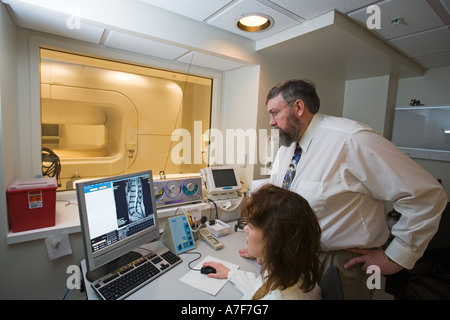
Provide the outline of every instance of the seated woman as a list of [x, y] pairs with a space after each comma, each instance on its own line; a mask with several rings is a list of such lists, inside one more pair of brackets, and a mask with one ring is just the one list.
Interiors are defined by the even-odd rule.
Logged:
[[282, 299], [297, 300], [321, 299], [321, 291], [317, 283], [319, 278], [320, 263], [318, 257], [320, 246], [321, 230], [314, 212], [305, 199], [296, 193], [271, 185], [266, 185], [259, 188], [244, 206], [243, 211], [243, 216], [248, 216], [248, 223], [244, 229], [247, 235], [247, 241], [249, 254], [261, 261], [261, 274], [258, 276], [253, 273], [240, 270], [231, 270], [216, 262], [207, 262], [203, 265], [215, 268], [217, 273], [210, 273], [207, 277], [228, 279], [244, 294], [242, 299], [271, 299], [278, 300]]

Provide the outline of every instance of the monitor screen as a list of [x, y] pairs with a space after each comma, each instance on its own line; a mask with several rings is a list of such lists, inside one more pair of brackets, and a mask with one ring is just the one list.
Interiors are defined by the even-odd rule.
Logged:
[[141, 172], [94, 180], [77, 183], [76, 188], [86, 261], [88, 271], [92, 271], [120, 258], [142, 244], [150, 242], [159, 238], [159, 228], [157, 218], [152, 174], [150, 170]]
[[234, 170], [232, 169], [224, 169], [220, 170], [212, 170], [213, 179], [215, 183], [216, 187], [221, 188], [227, 187], [234, 186], [238, 185], [234, 174]]
[[205, 169], [207, 182], [208, 190], [211, 194], [219, 193], [223, 193], [233, 191], [237, 191], [241, 189], [240, 181], [238, 177], [237, 173], [233, 167], [223, 166], [217, 167], [209, 167]]

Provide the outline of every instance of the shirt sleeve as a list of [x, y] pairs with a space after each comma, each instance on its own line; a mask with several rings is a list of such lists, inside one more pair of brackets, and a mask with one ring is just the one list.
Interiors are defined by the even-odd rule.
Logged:
[[254, 273], [241, 270], [231, 270], [228, 274], [228, 280], [230, 280], [241, 293], [245, 294], [254, 284], [256, 280], [256, 276]]
[[392, 229], [392, 233], [395, 237], [386, 250], [386, 255], [395, 262], [404, 267], [410, 269], [423, 254], [429, 242], [438, 229], [441, 215], [447, 203], [447, 197], [444, 190], [437, 180], [400, 150], [394, 144], [377, 133], [367, 130], [351, 135], [348, 142], [346, 157], [347, 169], [360, 182], [363, 189], [376, 199], [392, 202], [394, 209], [401, 213], [401, 217]]

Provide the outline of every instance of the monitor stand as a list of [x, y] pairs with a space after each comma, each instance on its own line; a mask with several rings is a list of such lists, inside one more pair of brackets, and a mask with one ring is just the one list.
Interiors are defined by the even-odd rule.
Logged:
[[86, 272], [86, 276], [87, 280], [91, 282], [95, 281], [104, 276], [119, 269], [124, 266], [142, 257], [142, 255], [134, 251], [130, 251], [130, 252], [96, 269]]

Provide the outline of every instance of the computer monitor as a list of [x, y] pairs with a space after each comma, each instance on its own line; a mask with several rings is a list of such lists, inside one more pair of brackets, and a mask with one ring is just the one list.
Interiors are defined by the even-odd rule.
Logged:
[[208, 167], [205, 169], [208, 192], [211, 194], [217, 194], [238, 191], [241, 189], [240, 181], [237, 173], [233, 167], [229, 166], [220, 166], [216, 167]]
[[76, 188], [87, 270], [87, 277], [91, 282], [142, 256], [132, 250], [143, 244], [156, 240], [160, 237], [155, 201], [152, 170], [76, 183]]

